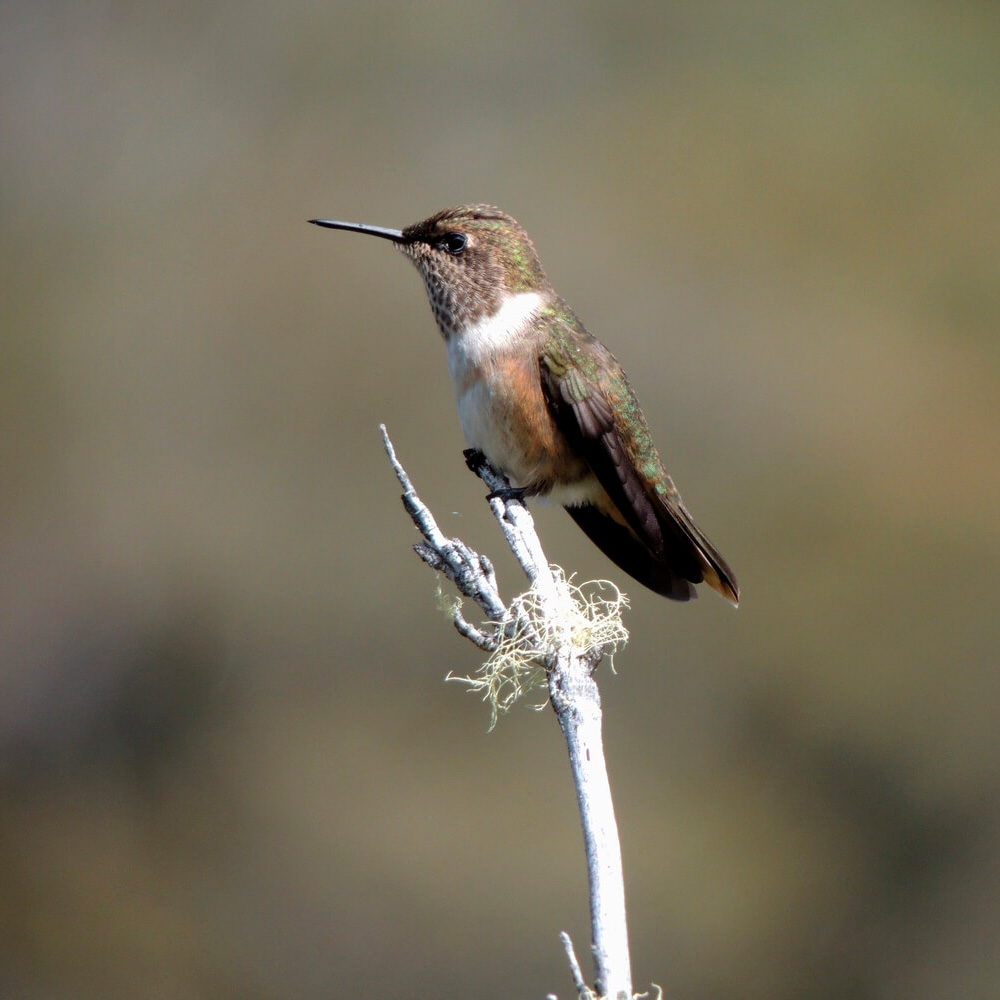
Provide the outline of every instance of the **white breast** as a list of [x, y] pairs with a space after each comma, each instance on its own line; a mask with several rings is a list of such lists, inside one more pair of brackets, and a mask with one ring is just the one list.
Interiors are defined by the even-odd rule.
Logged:
[[493, 355], [515, 345], [527, 326], [546, 302], [538, 292], [522, 292], [507, 297], [496, 311], [490, 316], [482, 319], [450, 337], [447, 346], [449, 370], [457, 393], [472, 369], [487, 361]]
[[503, 468], [508, 464], [505, 460], [509, 447], [504, 439], [505, 429], [498, 420], [493, 395], [495, 387], [489, 377], [482, 377], [480, 369], [494, 357], [516, 347], [531, 322], [545, 303], [544, 297], [536, 292], [523, 292], [508, 297], [492, 316], [483, 319], [450, 337], [447, 347], [448, 363], [455, 392], [460, 424], [468, 445], [482, 450], [493, 462]]

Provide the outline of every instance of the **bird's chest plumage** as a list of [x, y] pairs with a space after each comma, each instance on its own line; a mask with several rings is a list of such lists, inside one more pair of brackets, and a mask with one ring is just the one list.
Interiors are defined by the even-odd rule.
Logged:
[[552, 418], [543, 393], [539, 367], [539, 343], [530, 323], [543, 303], [535, 292], [510, 297], [494, 315], [448, 339], [448, 361], [455, 393], [461, 429], [469, 445], [482, 451], [490, 462], [506, 474], [514, 485], [527, 487], [534, 492], [548, 493], [556, 483], [579, 480], [589, 475], [589, 467], [573, 453]]
[[482, 451], [492, 463], [521, 485], [536, 478], [544, 461], [554, 433], [539, 383], [536, 361], [533, 367], [524, 358], [502, 357], [465, 373], [461, 382], [456, 384], [456, 399], [460, 426], [469, 445]]

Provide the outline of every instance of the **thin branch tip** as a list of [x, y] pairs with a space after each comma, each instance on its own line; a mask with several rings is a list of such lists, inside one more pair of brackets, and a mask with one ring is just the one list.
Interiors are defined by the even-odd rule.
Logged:
[[562, 931], [559, 936], [566, 954], [572, 976], [579, 1000], [596, 1000], [594, 993], [586, 983], [576, 954], [572, 940], [568, 932]]

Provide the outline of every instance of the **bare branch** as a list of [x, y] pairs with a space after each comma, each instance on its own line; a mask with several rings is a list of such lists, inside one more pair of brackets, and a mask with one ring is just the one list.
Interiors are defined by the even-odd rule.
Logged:
[[413, 547], [420, 558], [454, 582], [460, 591], [479, 605], [490, 620], [501, 621], [507, 610], [498, 590], [495, 574], [489, 560], [480, 556], [458, 539], [449, 539], [439, 528], [432, 514], [417, 494], [405, 470], [399, 462], [384, 425], [379, 425], [384, 445], [393, 468], [403, 490], [402, 499], [404, 507], [425, 539], [427, 544], [419, 543]]
[[567, 957], [579, 1000], [594, 1000], [594, 993], [587, 985], [584, 979], [570, 935], [564, 931], [559, 935]]
[[[501, 690], [511, 699], [523, 690], [518, 672], [539, 665], [545, 668], [549, 696], [567, 742], [583, 828], [589, 883], [596, 996], [630, 1000], [632, 990], [621, 854], [602, 742], [600, 694], [592, 674], [603, 657], [624, 641], [624, 627], [611, 628], [595, 607], [611, 605], [619, 614], [625, 599], [580, 601], [581, 591], [568, 583], [560, 570], [550, 567], [525, 504], [514, 497], [505, 478], [474, 453], [466, 453], [469, 466], [490, 487], [489, 503], [506, 540], [530, 582], [532, 589], [506, 603], [501, 599], [492, 563], [459, 540], [446, 537], [414, 490], [382, 424], [381, 431], [388, 456], [403, 490], [403, 505], [425, 539], [413, 547], [422, 560], [454, 582], [460, 593], [477, 603], [491, 625], [484, 629], [468, 622], [458, 601], [450, 614], [457, 630], [480, 648], [499, 658], [513, 666], [513, 675], [493, 673], [472, 684], [488, 689], [495, 719]], [[562, 935], [579, 1000], [594, 1000], [595, 994], [585, 982], [568, 935]]]

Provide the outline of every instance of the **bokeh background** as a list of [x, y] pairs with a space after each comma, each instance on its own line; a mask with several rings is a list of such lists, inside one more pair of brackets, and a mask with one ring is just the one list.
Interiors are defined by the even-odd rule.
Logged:
[[[376, 428], [381, 420], [441, 525], [496, 557], [508, 595], [521, 587], [462, 453], [442, 347], [415, 271], [382, 242], [306, 226], [315, 214], [399, 226], [466, 200], [499, 203], [532, 232], [554, 284], [625, 364], [687, 504], [736, 569], [746, 599], [737, 613], [710, 593], [683, 607], [630, 587], [632, 642], [603, 677], [608, 747], [627, 867], [635, 980], [692, 1000], [995, 997], [1000, 976], [1000, 330], [1000, 7], [990, 2], [529, 3], [383, 2], [6, 2], [0, 15], [0, 339], [0, 996], [18, 998], [538, 997], [573, 992], [556, 932], [568, 929], [586, 954], [585, 868], [564, 750], [553, 717], [518, 708], [489, 736], [485, 708], [443, 677], [479, 661], [438, 613], [434, 578], [418, 561]], [[583, 579], [618, 575], [556, 507], [537, 514], [550, 556]]]

